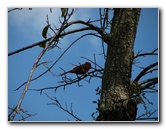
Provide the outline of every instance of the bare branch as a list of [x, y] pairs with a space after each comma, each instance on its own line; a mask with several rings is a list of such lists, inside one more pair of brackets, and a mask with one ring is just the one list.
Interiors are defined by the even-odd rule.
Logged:
[[47, 104], [50, 105], [55, 105], [60, 108], [60, 109], [64, 111], [70, 115], [78, 121], [83, 121], [80, 119], [75, 115], [74, 115], [72, 107], [72, 103], [71, 102], [70, 111], [68, 110], [67, 103], [65, 103], [66, 108], [62, 107], [62, 106], [59, 101], [58, 101], [56, 97], [53, 98], [48, 95], [49, 94], [44, 93], [48, 98], [54, 102], [55, 103]]
[[141, 51], [139, 53], [138, 51], [138, 55], [137, 53], [134, 57], [134, 59], [139, 57], [142, 56], [154, 55], [158, 55], [158, 53], [154, 53], [159, 49], [157, 48], [155, 49], [151, 52], [139, 54]]
[[[149, 79], [143, 81], [138, 84], [139, 85], [143, 85], [142, 88], [141, 86], [140, 90], [144, 90], [150, 87], [151, 86], [152, 86], [158, 83], [158, 77]], [[144, 83], [148, 83], [146, 84]], [[145, 84], [144, 86], [143, 84]]]
[[[46, 39], [33, 44], [25, 47], [17, 50], [9, 53], [8, 56], [10, 56], [18, 53], [26, 50], [34, 47], [39, 45], [43, 43], [45, 43], [51, 40], [52, 37]], [[67, 35], [82, 31], [92, 30], [92, 28], [88, 27], [83, 27], [85, 28], [81, 28], [73, 30], [66, 32], [63, 33], [59, 35], [60, 36], [56, 38], [60, 38]], [[92, 34], [95, 36], [101, 38], [99, 35], [96, 35]]]
[[148, 66], [142, 70], [134, 80], [134, 82], [138, 82], [140, 78], [147, 74], [147, 71], [152, 68], [158, 65], [158, 62], [157, 62], [155, 63], [154, 63]]
[[14, 8], [10, 10], [8, 10], [8, 13], [15, 10], [22, 10], [24, 8]]
[[30, 48], [32, 48], [36, 46], [46, 42], [50, 40], [51, 40], [52, 36], [51, 38], [46, 39], [33, 44], [25, 47], [17, 50], [8, 54], [8, 56], [14, 55], [15, 54], [21, 52]]
[[[62, 78], [62, 81], [58, 83], [63, 83], [63, 84], [56, 86], [52, 86], [50, 87], [48, 86], [44, 88], [38, 89], [27, 89], [29, 90], [36, 91], [40, 91], [41, 94], [44, 90], [49, 90], [54, 89], [55, 91], [59, 88], [63, 88], [61, 87], [65, 88], [65, 87], [70, 85], [73, 84], [78, 83], [78, 86], [80, 86], [79, 82], [89, 76], [89, 77], [96, 77], [98, 76], [93, 76], [93, 74], [94, 72], [103, 71], [103, 69], [98, 69], [97, 71], [95, 70], [88, 73], [84, 75], [78, 77], [73, 79], [69, 78], [66, 77]], [[92, 76], [91, 75], [92, 73]]]
[[[16, 113], [21, 117], [18, 121], [23, 121], [30, 117], [37, 115], [38, 114], [33, 114], [27, 113], [29, 112], [23, 109], [21, 107], [19, 112]], [[12, 108], [8, 107], [9, 111], [10, 109], [11, 111], [8, 116], [8, 120], [10, 121], [11, 116], [14, 112], [15, 108]]]

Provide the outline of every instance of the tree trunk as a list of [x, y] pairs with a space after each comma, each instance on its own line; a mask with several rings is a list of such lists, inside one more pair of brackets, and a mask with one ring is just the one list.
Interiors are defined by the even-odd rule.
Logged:
[[112, 20], [111, 36], [110, 40], [106, 39], [104, 39], [105, 43], [106, 41], [108, 45], [107, 52], [107, 56], [105, 66], [105, 68], [102, 80], [102, 84], [101, 95], [98, 109], [99, 111], [99, 115], [97, 119], [97, 120], [102, 121], [128, 121], [135, 120], [137, 112], [137, 105], [134, 99], [131, 98], [132, 94], [130, 88], [131, 71], [132, 67], [133, 55], [133, 47], [138, 23], [140, 14], [140, 10], [139, 8], [133, 9], [124, 9], [120, 8], [122, 9], [114, 9], [114, 16]]

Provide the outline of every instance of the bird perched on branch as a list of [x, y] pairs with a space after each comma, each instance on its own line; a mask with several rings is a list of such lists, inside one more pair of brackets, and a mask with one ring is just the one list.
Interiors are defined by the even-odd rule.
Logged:
[[64, 75], [68, 73], [82, 74], [83, 74], [87, 73], [91, 68], [91, 63], [89, 62], [84, 63], [86, 64], [82, 64], [73, 68], [73, 69], [67, 72], [65, 72], [61, 74], [60, 75], [60, 76]]

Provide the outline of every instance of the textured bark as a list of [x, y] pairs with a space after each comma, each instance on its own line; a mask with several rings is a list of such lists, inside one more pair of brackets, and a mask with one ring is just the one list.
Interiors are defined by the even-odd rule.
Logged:
[[109, 35], [105, 37], [110, 37], [109, 41], [108, 38], [104, 40], [108, 45], [107, 52], [107, 56], [105, 66], [105, 68], [102, 81], [102, 85], [101, 96], [98, 109], [99, 111], [99, 115], [97, 119], [97, 120], [102, 121], [128, 121], [135, 120], [136, 115], [137, 111], [137, 107], [136, 103], [131, 97], [132, 93], [130, 93], [130, 84], [131, 72], [133, 56], [133, 48], [136, 32], [140, 14], [140, 10], [139, 8], [135, 9], [124, 9], [120, 8], [122, 9], [114, 9], [114, 16], [112, 20], [111, 36]]

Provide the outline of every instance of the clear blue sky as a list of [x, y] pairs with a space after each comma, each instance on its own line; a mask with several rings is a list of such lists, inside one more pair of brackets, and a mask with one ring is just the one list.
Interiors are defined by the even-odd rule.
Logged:
[[[56, 25], [54, 26], [59, 26], [58, 16], [60, 16], [60, 9], [53, 9], [51, 14], [49, 8], [35, 8], [31, 10], [25, 9], [18, 11], [14, 11], [8, 14], [8, 51], [11, 52], [21, 48], [39, 41], [43, 39], [41, 33], [42, 30], [46, 24], [46, 14], [48, 14], [50, 23]], [[70, 110], [70, 104], [73, 103], [73, 109], [74, 113], [81, 119], [87, 121], [92, 121], [91, 113], [96, 111], [97, 105], [91, 103], [99, 98], [96, 94], [95, 89], [101, 85], [101, 80], [96, 79], [92, 79], [90, 84], [85, 81], [81, 81], [80, 83], [84, 87], [79, 87], [75, 84], [67, 86], [64, 92], [62, 87], [56, 91], [52, 90], [44, 91], [51, 96], [55, 96], [64, 107], [66, 102]], [[8, 102], [8, 106], [12, 107], [16, 105], [19, 99], [23, 89], [22, 87], [19, 91], [12, 91], [15, 89], [28, 79], [29, 74], [34, 62], [39, 54], [42, 50], [39, 46], [28, 50], [18, 54], [12, 56], [8, 58]], [[61, 59], [52, 69], [55, 74], [59, 74], [63, 72], [59, 67], [69, 71], [73, 67], [70, 63], [76, 64], [83, 63], [87, 60], [82, 59], [81, 56], [83, 56], [89, 59], [93, 60], [93, 54], [96, 54], [97, 63], [104, 67], [104, 61], [103, 56], [99, 55], [102, 51], [101, 46], [101, 40], [93, 37], [86, 37], [86, 38], [79, 40]], [[28, 91], [21, 107], [33, 114], [37, 113], [37, 115], [26, 120], [29, 121], [53, 121], [76, 120], [65, 112], [55, 106], [46, 104], [53, 102], [47, 98], [44, 94], [40, 95], [40, 92]], [[153, 50], [158, 47], [158, 9], [153, 9], [149, 8], [147, 9], [142, 9], [136, 37], [135, 41], [134, 52], [136, 53], [141, 50], [144, 52], [148, 52]], [[45, 61], [55, 61], [65, 49], [68, 45], [72, 43], [80, 34], [75, 34], [72, 36], [67, 36], [62, 40], [60, 45], [61, 49], [56, 49], [48, 51], [47, 52], [40, 62]], [[62, 78], [53, 76], [49, 72], [46, 75], [35, 81], [30, 84], [29, 88], [33, 89], [45, 87], [57, 86]], [[99, 17], [98, 9], [78, 9], [74, 15], [71, 20], [81, 19], [82, 20], [87, 20], [90, 18], [93, 20], [98, 19]], [[157, 93], [152, 95], [148, 95], [149, 99], [153, 102], [153, 105], [148, 104], [148, 109], [153, 111], [158, 108], [158, 97]], [[139, 65], [144, 67], [158, 60], [157, 55], [152, 57], [144, 57], [139, 60], [141, 63]], [[34, 73], [33, 78], [37, 76], [46, 70], [44, 66], [40, 66]], [[137, 67], [133, 67], [133, 72], [132, 74], [133, 78], [141, 71]], [[138, 111], [138, 116], [145, 112], [144, 108], [140, 104]], [[76, 76], [69, 73], [68, 77], [74, 78]], [[72, 26], [71, 29], [77, 28], [79, 26]], [[157, 72], [150, 76], [157, 76]], [[157, 116], [156, 112], [153, 116]], [[51, 63], [47, 65], [51, 66]]]

